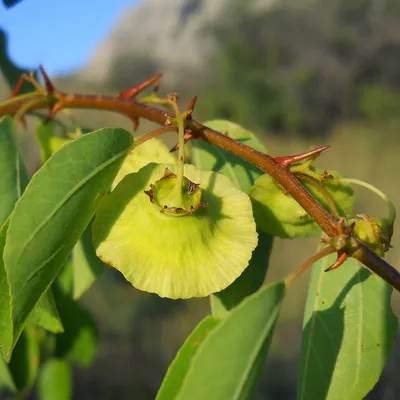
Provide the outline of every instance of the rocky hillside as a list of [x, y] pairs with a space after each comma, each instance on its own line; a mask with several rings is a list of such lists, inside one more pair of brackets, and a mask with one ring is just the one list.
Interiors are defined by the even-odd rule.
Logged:
[[[180, 81], [183, 75], [187, 83], [192, 78], [198, 84], [207, 79], [206, 64], [215, 52], [217, 47], [215, 29], [224, 21], [235, 18], [243, 5], [237, 0], [175, 0], [171, 1], [153, 0], [143, 0], [140, 4], [126, 11], [107, 40], [99, 46], [90, 64], [82, 71], [81, 76], [86, 81], [104, 81], [112, 77], [115, 81], [116, 86], [119, 86], [119, 78], [135, 75], [135, 79], [147, 77], [153, 73], [161, 71], [165, 73], [163, 83], [170, 87], [180, 87]], [[246, 11], [254, 12], [270, 7], [276, 0], [249, 0], [245, 4]]]

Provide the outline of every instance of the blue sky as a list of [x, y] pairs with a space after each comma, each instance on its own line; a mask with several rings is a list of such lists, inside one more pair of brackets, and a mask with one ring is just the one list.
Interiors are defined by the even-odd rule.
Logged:
[[80, 68], [88, 62], [99, 43], [106, 38], [125, 10], [136, 4], [141, 0], [23, 0], [13, 7], [7, 10], [0, 1], [0, 27], [8, 33], [9, 43], [9, 52], [13, 60], [19, 65], [25, 67], [35, 67], [39, 64], [43, 65], [50, 75], [66, 73]]

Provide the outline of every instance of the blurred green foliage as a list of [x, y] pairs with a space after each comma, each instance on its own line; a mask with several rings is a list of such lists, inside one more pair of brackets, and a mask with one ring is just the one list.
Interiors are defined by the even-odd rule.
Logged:
[[327, 134], [338, 120], [345, 118], [386, 118], [397, 114], [400, 85], [400, 0], [355, 0], [350, 2], [345, 0], [317, 0], [312, 2], [281, 2], [277, 5], [256, 13], [238, 1], [232, 2], [230, 17], [214, 28], [218, 42], [218, 51], [211, 61], [215, 69], [212, 86], [200, 88], [201, 110], [210, 118], [216, 117], [230, 119], [250, 128], [279, 131], [295, 131], [310, 135]]

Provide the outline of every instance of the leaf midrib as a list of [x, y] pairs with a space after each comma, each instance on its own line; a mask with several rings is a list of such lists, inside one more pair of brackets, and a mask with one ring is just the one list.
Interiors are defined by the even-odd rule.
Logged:
[[[46, 218], [37, 227], [22, 246], [17, 257], [17, 264], [25, 250], [33, 240], [38, 233], [43, 229], [52, 218], [67, 201], [84, 185], [98, 173], [105, 168], [124, 155], [128, 151], [130, 147], [127, 148], [127, 149], [119, 153], [96, 168], [81, 181], [76, 185], [64, 196], [60, 202], [58, 202], [54, 208]], [[11, 218], [10, 227], [11, 229], [12, 220]], [[34, 177], [30, 183], [34, 182]], [[16, 206], [17, 207], [20, 200], [19, 200]]]

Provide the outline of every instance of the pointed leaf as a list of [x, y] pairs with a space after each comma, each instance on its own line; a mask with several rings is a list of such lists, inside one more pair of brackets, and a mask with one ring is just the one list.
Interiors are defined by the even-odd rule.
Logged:
[[39, 375], [38, 384], [38, 393], [40, 400], [68, 400], [72, 399], [73, 378], [70, 364], [67, 361], [59, 359], [50, 359], [43, 365]]
[[161, 387], [157, 395], [156, 400], [170, 400], [175, 398], [179, 391], [182, 385], [182, 382], [190, 366], [190, 364], [199, 347], [212, 330], [216, 327], [220, 320], [214, 317], [208, 316], [202, 320], [192, 332], [178, 352], [175, 358], [169, 367]]
[[12, 347], [21, 332], [27, 317], [59, 272], [73, 248], [92, 218], [104, 193], [108, 190], [133, 140], [129, 133], [121, 129], [104, 128], [86, 135], [66, 145], [51, 157], [35, 175], [12, 213], [4, 253], [4, 258], [12, 300], [12, 345], [2, 349], [6, 360], [10, 358]]
[[[203, 170], [212, 170], [224, 174], [243, 191], [247, 193], [256, 180], [264, 173], [250, 163], [231, 153], [216, 147], [204, 141], [196, 140], [192, 142], [192, 160], [194, 165]], [[228, 121], [220, 120], [214, 120], [204, 123], [208, 127], [217, 130], [232, 138], [250, 146], [260, 151], [265, 152], [265, 148], [258, 140], [255, 135], [238, 125]]]
[[381, 278], [362, 267], [356, 259], [350, 259], [341, 267], [328, 273], [323, 272], [337, 259], [335, 254], [321, 260], [313, 268], [305, 311], [298, 388], [298, 399], [304, 400], [313, 399], [363, 399], [375, 385], [381, 374], [393, 345], [397, 327], [397, 321], [391, 310], [390, 303], [391, 289]]
[[104, 270], [105, 266], [97, 256], [93, 246], [91, 229], [91, 225], [89, 225], [78, 242], [73, 251], [73, 298], [77, 299], [82, 296], [83, 293], [90, 288], [93, 283]]
[[182, 387], [176, 399], [182, 400], [187, 399], [195, 400], [248, 399], [254, 394], [260, 366], [259, 358], [264, 358], [268, 350], [277, 318], [279, 313], [281, 302], [285, 293], [285, 284], [280, 282], [262, 288], [256, 293], [248, 297], [228, 314], [211, 332], [206, 338], [194, 356], [187, 374], [183, 382]]
[[16, 202], [20, 197], [28, 182], [27, 174], [18, 150], [15, 134], [14, 122], [10, 116], [6, 116], [0, 119], [0, 199], [0, 226], [2, 226], [14, 208]]
[[211, 297], [211, 306], [213, 315], [219, 317], [225, 317], [230, 310], [241, 302], [245, 298], [258, 290], [264, 282], [267, 270], [272, 247], [273, 237], [262, 232], [258, 232], [258, 244], [252, 255], [249, 265], [239, 278], [236, 279], [232, 284], [222, 291], [214, 294]]

